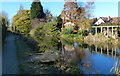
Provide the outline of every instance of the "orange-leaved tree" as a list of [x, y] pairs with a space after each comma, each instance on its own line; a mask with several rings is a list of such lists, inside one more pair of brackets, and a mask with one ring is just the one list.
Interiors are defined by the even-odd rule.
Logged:
[[[74, 27], [78, 29], [88, 30], [91, 24], [91, 22], [90, 18], [92, 15], [91, 9], [92, 10], [94, 6], [94, 2], [90, 1], [88, 2], [83, 6], [79, 6], [78, 2], [76, 1], [77, 0], [68, 1], [70, 0], [65, 0], [64, 8], [61, 14], [61, 18], [63, 19], [63, 23], [62, 28], [64, 28], [64, 23], [69, 22], [71, 22], [75, 24], [75, 26]], [[79, 2], [79, 3], [83, 3], [81, 2]]]

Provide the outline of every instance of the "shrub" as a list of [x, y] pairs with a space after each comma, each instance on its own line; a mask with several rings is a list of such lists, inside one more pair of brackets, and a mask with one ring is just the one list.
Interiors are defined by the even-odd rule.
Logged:
[[79, 30], [78, 33], [80, 35], [87, 36], [89, 32], [86, 30]]
[[47, 24], [46, 22], [44, 26], [45, 34], [50, 35], [59, 35], [60, 31], [58, 27], [57, 26], [57, 22], [48, 22]]
[[33, 37], [35, 36], [35, 31], [36, 30], [32, 29], [29, 34], [32, 38]]
[[62, 30], [61, 34], [71, 34], [72, 32], [72, 28], [66, 28]]
[[95, 34], [95, 29], [93, 28], [92, 27], [90, 33], [93, 34]]
[[43, 29], [44, 27], [44, 23], [39, 23], [41, 24], [36, 25], [36, 27], [30, 31], [30, 36], [34, 38], [39, 38], [41, 36], [45, 35], [45, 30]]
[[[0, 14], [0, 33], [2, 33], [2, 36], [0, 34], [0, 37], [2, 37], [2, 40], [3, 43], [8, 33], [7, 34], [8, 23], [9, 25], [8, 19], [4, 13], [2, 14]], [[2, 31], [1, 32], [1, 30], [2, 30]]]
[[30, 11], [28, 10], [19, 10], [17, 14], [13, 17], [13, 21], [12, 25], [13, 31], [16, 31], [14, 32], [18, 33], [25, 35], [29, 35], [28, 34], [30, 31], [31, 26], [30, 15]]
[[41, 36], [50, 35], [59, 35], [60, 31], [57, 27], [57, 23], [55, 22], [49, 22], [47, 23], [42, 23], [38, 24], [35, 28], [30, 31], [30, 36], [36, 38], [41, 38]]

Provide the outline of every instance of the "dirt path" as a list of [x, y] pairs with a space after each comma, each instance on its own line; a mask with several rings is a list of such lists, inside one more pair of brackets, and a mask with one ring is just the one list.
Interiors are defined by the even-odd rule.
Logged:
[[3, 46], [2, 55], [2, 74], [19, 74], [19, 70], [17, 57], [16, 52], [16, 46], [14, 41], [14, 37], [16, 37], [12, 34], [8, 34], [10, 35], [7, 37], [5, 41], [6, 41], [5, 45]]

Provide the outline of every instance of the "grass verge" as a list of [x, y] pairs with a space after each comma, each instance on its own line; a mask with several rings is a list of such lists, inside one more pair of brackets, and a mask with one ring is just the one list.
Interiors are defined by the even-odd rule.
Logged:
[[26, 72], [25, 67], [27, 64], [25, 61], [25, 58], [32, 55], [34, 53], [30, 52], [33, 50], [29, 48], [28, 47], [25, 42], [24, 42], [21, 40], [20, 40], [19, 36], [15, 36], [15, 41], [17, 52], [17, 54], [19, 62], [20, 73], [23, 74], [27, 74], [27, 70]]

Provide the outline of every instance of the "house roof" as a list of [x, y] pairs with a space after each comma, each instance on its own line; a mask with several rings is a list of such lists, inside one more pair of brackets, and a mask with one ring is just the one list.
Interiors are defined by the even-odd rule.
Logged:
[[97, 18], [94, 18], [90, 20], [92, 21], [90, 22], [95, 23], [97, 20]]
[[119, 20], [120, 22], [120, 17], [112, 17], [112, 20]]
[[[116, 21], [120, 21], [120, 17], [112, 17], [108, 16], [110, 17], [99, 17], [98, 19], [96, 18], [91, 19], [91, 20], [93, 24], [99, 20], [100, 19], [101, 19], [105, 22], [112, 22], [113, 24], [114, 19]], [[115, 21], [114, 23], [116, 23]]]
[[100, 17], [99, 20], [100, 18], [105, 22], [109, 22], [109, 21], [108, 17]]

